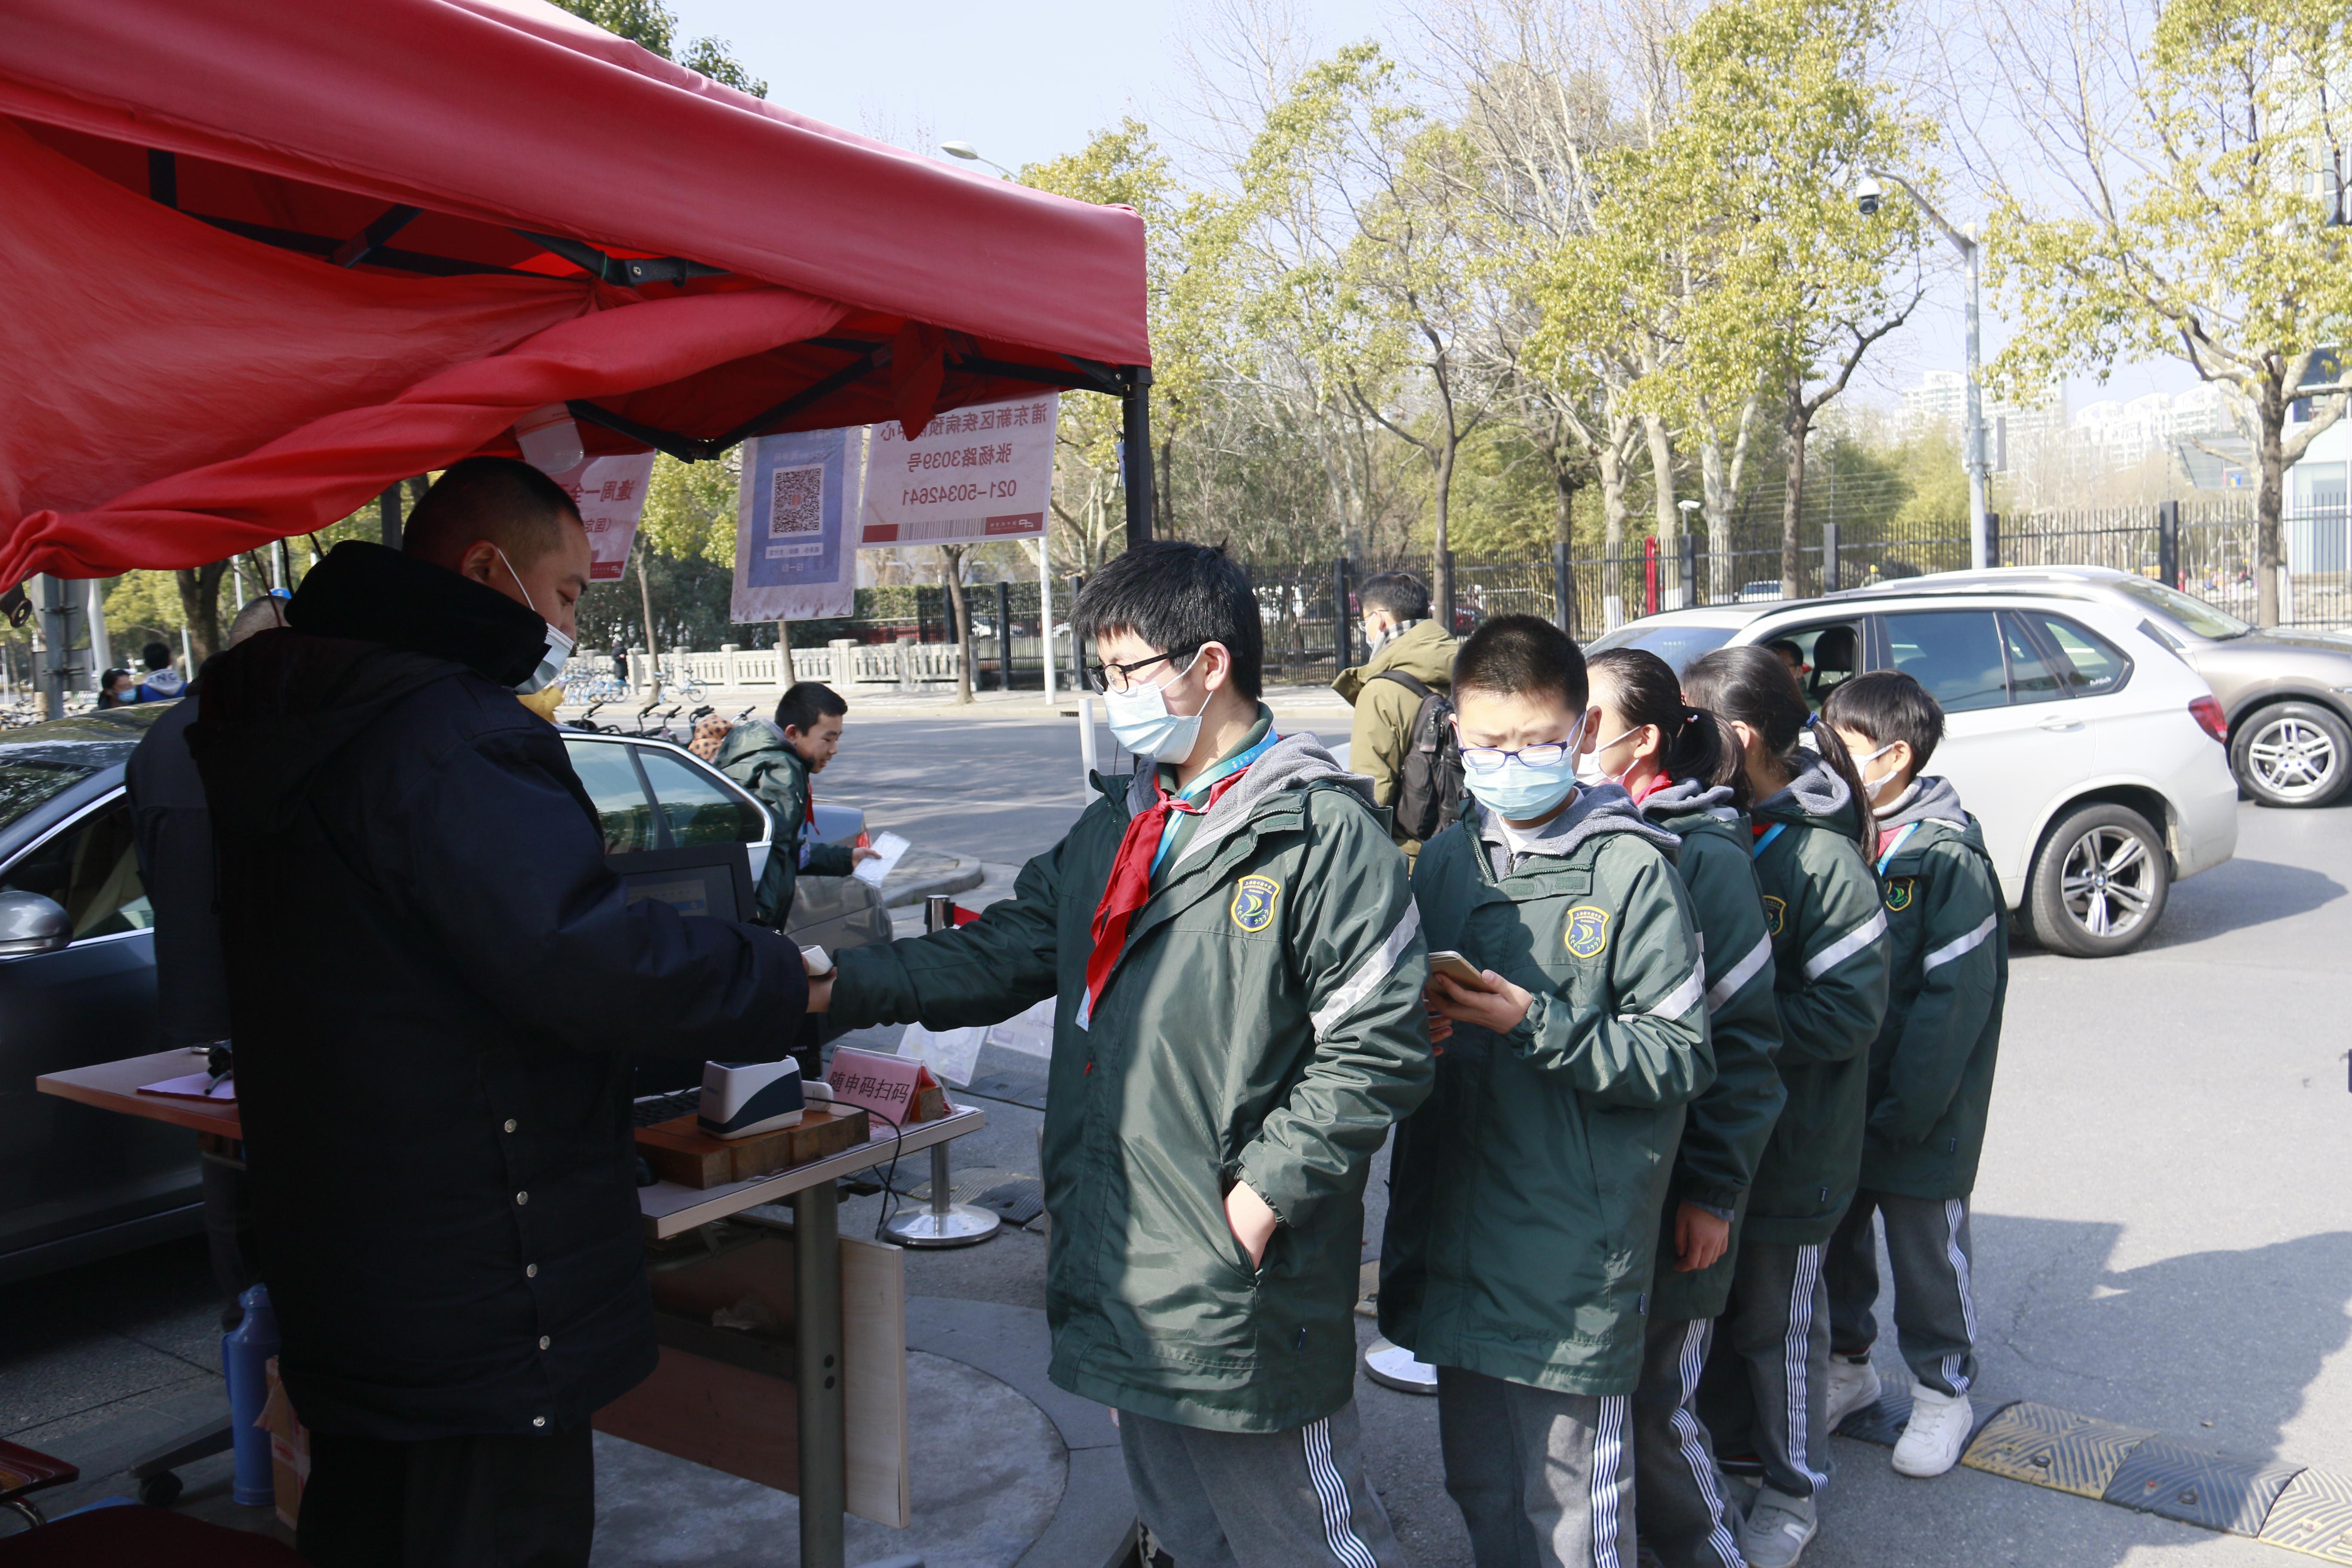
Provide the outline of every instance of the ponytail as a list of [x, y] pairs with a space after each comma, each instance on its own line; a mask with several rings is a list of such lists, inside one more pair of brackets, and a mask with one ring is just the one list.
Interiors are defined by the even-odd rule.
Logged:
[[1588, 659], [1588, 670], [1609, 679], [1617, 712], [1629, 726], [1655, 725], [1662, 736], [1659, 769], [1671, 780], [1691, 779], [1707, 786], [1729, 786], [1737, 809], [1747, 810], [1752, 796], [1737, 739], [1715, 715], [1685, 704], [1681, 686], [1671, 667], [1655, 654], [1633, 647], [1620, 647], [1595, 654]]
[[1876, 831], [1869, 797], [1853, 760], [1832, 726], [1818, 722], [1807, 705], [1784, 658], [1766, 647], [1748, 646], [1719, 648], [1695, 660], [1685, 671], [1683, 684], [1685, 700], [1724, 721], [1743, 723], [1761, 737], [1769, 750], [1786, 763], [1794, 763], [1803, 732], [1812, 730], [1815, 750], [1824, 763], [1847, 786], [1859, 812], [1858, 845], [1867, 858], [1875, 848]]

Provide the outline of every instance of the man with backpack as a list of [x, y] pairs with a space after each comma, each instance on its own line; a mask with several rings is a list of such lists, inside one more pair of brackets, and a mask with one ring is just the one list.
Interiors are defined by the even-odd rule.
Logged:
[[1430, 591], [1417, 577], [1401, 572], [1374, 577], [1357, 595], [1370, 656], [1366, 663], [1342, 670], [1332, 688], [1354, 707], [1349, 768], [1373, 781], [1375, 802], [1391, 812], [1391, 835], [1411, 861], [1425, 841], [1452, 822], [1463, 791], [1458, 752], [1449, 723], [1452, 668], [1460, 642], [1431, 616]]

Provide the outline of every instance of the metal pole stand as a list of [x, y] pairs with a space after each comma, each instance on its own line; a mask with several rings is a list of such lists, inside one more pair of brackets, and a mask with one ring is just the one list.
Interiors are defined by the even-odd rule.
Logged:
[[[898, 1213], [885, 1225], [884, 1233], [901, 1247], [919, 1248], [945, 1248], [972, 1245], [992, 1238], [1001, 1227], [1001, 1216], [991, 1211], [950, 1202], [949, 1143], [941, 1142], [930, 1146], [930, 1199], [927, 1208]], [[930, 895], [926, 901], [927, 933], [952, 928], [953, 904], [950, 895]], [[1091, 702], [1081, 705], [1090, 710]]]

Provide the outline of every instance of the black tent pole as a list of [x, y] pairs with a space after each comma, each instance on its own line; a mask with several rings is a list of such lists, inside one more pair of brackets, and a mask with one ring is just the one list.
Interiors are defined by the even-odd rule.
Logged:
[[1123, 450], [1125, 462], [1126, 517], [1127, 544], [1131, 547], [1152, 539], [1155, 485], [1149, 396], [1151, 375], [1148, 367], [1136, 366], [1129, 370], [1129, 381], [1123, 395]]

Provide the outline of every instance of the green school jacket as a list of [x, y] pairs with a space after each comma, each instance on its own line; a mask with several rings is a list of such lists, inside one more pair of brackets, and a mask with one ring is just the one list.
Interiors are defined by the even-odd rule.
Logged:
[[1748, 1239], [1785, 1246], [1826, 1243], [1850, 1202], [1858, 1180], [1867, 1100], [1869, 1045], [1879, 1030], [1888, 993], [1887, 927], [1875, 877], [1855, 840], [1860, 816], [1845, 784], [1808, 752], [1801, 770], [1790, 787], [1755, 805], [1753, 821], [1771, 837], [1757, 842], [1754, 862], [1773, 945], [1781, 1041], [1778, 1062], [1787, 1098], [1752, 1186], [1746, 1227]]
[[800, 860], [809, 795], [807, 766], [772, 724], [751, 720], [730, 731], [714, 762], [719, 769], [755, 794], [768, 809], [774, 826], [771, 851], [755, 894], [755, 920], [780, 928], [788, 921], [798, 874], [847, 876], [853, 869], [852, 851], [847, 846], [810, 843], [805, 866]]
[[1713, 1077], [1703, 972], [1689, 900], [1669, 858], [1621, 791], [1610, 788], [1588, 836], [1568, 841], [1561, 855], [1534, 853], [1499, 882], [1477, 835], [1483, 814], [1475, 807], [1425, 846], [1412, 884], [1432, 949], [1452, 949], [1534, 993], [1528, 1017], [1507, 1036], [1458, 1023], [1438, 1062], [1434, 1093], [1398, 1133], [1381, 1266], [1380, 1328], [1423, 1361], [1558, 1391], [1600, 1395], [1629, 1394], [1637, 1383], [1659, 1222], [1687, 1100]]
[[[1751, 1184], [1786, 1097], [1775, 1061], [1780, 1041], [1771, 945], [1752, 861], [1748, 818], [1729, 806], [1730, 790], [1704, 791], [1693, 781], [1680, 781], [1643, 802], [1645, 817], [1681, 838], [1675, 864], [1693, 907], [1706, 967], [1709, 1025], [1716, 1068], [1715, 1080], [1690, 1103], [1662, 1221], [1651, 1312], [1664, 1321], [1713, 1319], [1726, 1307]], [[1684, 1199], [1734, 1213], [1731, 1242], [1721, 1259], [1705, 1270], [1684, 1273], [1675, 1269], [1675, 1220]]]
[[2006, 909], [1977, 823], [1964, 812], [1948, 782], [1929, 777], [1881, 826], [1898, 833], [1916, 823], [1881, 865], [1882, 900], [1888, 918], [1892, 980], [1889, 1005], [1870, 1056], [1869, 1105], [1861, 1180], [1864, 1188], [1928, 1199], [1966, 1198], [1975, 1184], [1995, 1069], [2008, 975]]
[[[1325, 1416], [1352, 1397], [1357, 1346], [1354, 1324], [1368, 1168], [1392, 1124], [1428, 1093], [1432, 1055], [1420, 1000], [1427, 963], [1403, 862], [1379, 815], [1312, 735], [1286, 736], [1255, 762], [1164, 866], [1092, 1013], [1081, 1023], [1092, 922], [1130, 816], [1154, 798], [1150, 782], [1112, 779], [1060, 844], [1023, 868], [1013, 895], [961, 929], [839, 952], [833, 1013], [845, 1026], [917, 1021], [935, 1028], [991, 1024], [1056, 996], [1042, 1168], [1051, 1226], [1046, 1288], [1054, 1382], [1079, 1396], [1184, 1425], [1235, 1431], [1288, 1431]], [[1283, 1222], [1255, 1270], [1226, 1223], [1223, 1198], [1236, 1179], [1260, 1194]]]

